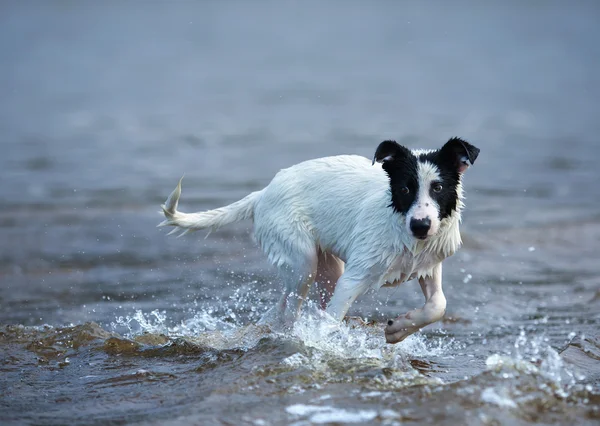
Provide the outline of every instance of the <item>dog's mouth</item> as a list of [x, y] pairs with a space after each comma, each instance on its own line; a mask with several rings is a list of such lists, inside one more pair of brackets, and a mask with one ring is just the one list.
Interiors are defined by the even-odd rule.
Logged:
[[414, 237], [418, 239], [423, 241], [428, 239], [428, 235], [424, 235], [422, 236], [418, 235], [414, 235]]

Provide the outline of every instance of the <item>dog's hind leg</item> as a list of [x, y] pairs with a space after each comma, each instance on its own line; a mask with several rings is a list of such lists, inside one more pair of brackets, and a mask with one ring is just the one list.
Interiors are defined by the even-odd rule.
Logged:
[[287, 327], [291, 326], [298, 316], [303, 302], [306, 298], [312, 284], [315, 280], [317, 268], [317, 255], [315, 250], [314, 255], [301, 259], [293, 266], [288, 263], [283, 264], [279, 266], [279, 276], [283, 282], [284, 290], [277, 304], [264, 315], [259, 322], [259, 324], [268, 324], [274, 326], [282, 326]]
[[282, 194], [266, 190], [265, 195], [255, 209], [255, 237], [271, 263], [277, 266], [280, 278], [284, 287], [282, 295], [277, 304], [265, 314], [259, 323], [275, 326], [285, 325], [290, 326], [298, 316], [302, 305], [316, 276], [318, 260], [317, 247], [313, 233], [306, 217], [301, 214], [291, 200]]
[[315, 280], [317, 266], [316, 255], [315, 258], [309, 260], [306, 264], [301, 267], [290, 268], [288, 265], [284, 267], [280, 274], [283, 279], [285, 288], [280, 300], [284, 305], [283, 314], [284, 324], [289, 325], [295, 321], [300, 312], [302, 304], [306, 298], [311, 286]]
[[344, 262], [336, 256], [328, 252], [324, 252], [319, 249], [318, 252], [318, 263], [316, 280], [321, 308], [325, 309], [333, 294], [337, 283], [344, 271]]

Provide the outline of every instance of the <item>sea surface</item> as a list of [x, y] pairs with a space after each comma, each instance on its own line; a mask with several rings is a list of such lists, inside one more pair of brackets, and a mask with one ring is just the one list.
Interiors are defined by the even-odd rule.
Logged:
[[[138, 1], [10, 1], [0, 2], [0, 424], [5, 425], [310, 425], [314, 424], [449, 425], [598, 425], [600, 421], [600, 24], [600, 3], [593, 1], [252, 1], [144, 2]], [[465, 175], [466, 207], [462, 229], [464, 248], [444, 263], [444, 287], [448, 303], [446, 318], [394, 346], [384, 343], [384, 322], [424, 303], [416, 281], [365, 295], [351, 307], [351, 318], [339, 325], [308, 302], [292, 332], [275, 332], [254, 324], [281, 294], [280, 282], [251, 237], [251, 223], [240, 223], [210, 234], [196, 233], [178, 239], [157, 228], [159, 206], [185, 174], [181, 210], [193, 211], [223, 206], [267, 185], [278, 170], [310, 158], [349, 153], [371, 157], [380, 140], [393, 139], [411, 148], [437, 148], [452, 136], [461, 136], [482, 149], [479, 158]]]

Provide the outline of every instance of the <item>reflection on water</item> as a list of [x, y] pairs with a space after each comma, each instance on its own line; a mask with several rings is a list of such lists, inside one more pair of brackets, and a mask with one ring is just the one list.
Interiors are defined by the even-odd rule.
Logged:
[[[0, 355], [0, 417], [4, 423], [296, 424], [356, 423], [369, 424], [596, 424], [600, 418], [599, 359], [600, 285], [596, 248], [600, 237], [600, 201], [596, 195], [600, 96], [599, 7], [593, 2], [532, 4], [512, 1], [492, 5], [436, 1], [362, 4], [334, 1], [325, 3], [240, 2], [183, 4], [91, 3], [3, 3], [0, 7], [0, 171]], [[174, 239], [157, 230], [158, 208], [180, 176], [186, 174], [185, 210], [222, 206], [266, 185], [277, 170], [306, 159], [345, 152], [371, 156], [379, 141], [391, 137], [410, 147], [437, 147], [454, 134], [465, 137], [483, 150], [466, 177], [467, 205], [463, 228], [465, 246], [444, 268], [448, 310], [445, 320], [394, 346], [384, 344], [383, 322], [423, 303], [416, 283], [367, 295], [353, 306], [349, 323], [335, 324], [309, 304], [295, 329], [285, 334], [253, 325], [281, 293], [273, 271], [250, 238], [250, 224], [238, 224], [211, 234]]]

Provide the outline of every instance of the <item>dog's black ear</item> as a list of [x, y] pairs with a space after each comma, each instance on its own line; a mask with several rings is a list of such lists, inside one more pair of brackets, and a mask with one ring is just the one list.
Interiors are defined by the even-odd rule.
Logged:
[[386, 140], [381, 142], [376, 150], [373, 160], [372, 164], [375, 164], [375, 162], [384, 163], [397, 159], [402, 156], [405, 156], [411, 152], [408, 149], [394, 141], [390, 140]]
[[457, 137], [452, 137], [441, 149], [439, 153], [455, 165], [459, 173], [464, 173], [468, 167], [474, 163], [478, 156], [480, 151], [479, 149], [462, 139]]

